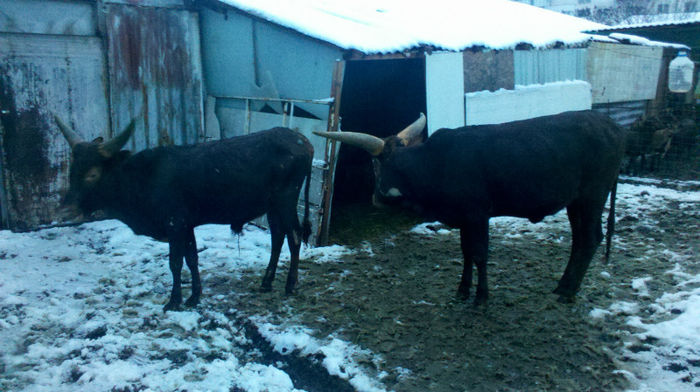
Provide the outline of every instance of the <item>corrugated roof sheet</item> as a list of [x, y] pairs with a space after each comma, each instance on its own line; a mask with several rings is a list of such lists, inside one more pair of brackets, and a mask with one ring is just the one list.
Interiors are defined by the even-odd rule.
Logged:
[[463, 0], [459, 1], [439, 0], [412, 2], [399, 0], [218, 0], [234, 7], [272, 22], [295, 30], [307, 35], [330, 43], [344, 49], [353, 49], [365, 53], [389, 53], [402, 51], [425, 45], [447, 50], [459, 51], [474, 46], [481, 46], [497, 49], [512, 48], [521, 43], [531, 44], [536, 47], [547, 47], [560, 42], [569, 45], [581, 43], [598, 37], [581, 32], [605, 28], [605, 25], [516, 2], [504, 0]]
[[628, 18], [618, 25], [612, 26], [607, 26], [601, 29], [597, 29], [596, 31], [614, 30], [661, 26], [680, 25], [696, 23], [700, 23], [700, 12], [696, 12], [694, 13], [680, 13], [651, 15], [636, 15]]

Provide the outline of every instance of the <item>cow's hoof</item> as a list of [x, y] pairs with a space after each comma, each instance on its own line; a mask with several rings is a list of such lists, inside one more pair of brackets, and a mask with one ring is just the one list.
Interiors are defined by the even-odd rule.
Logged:
[[466, 301], [469, 299], [470, 295], [470, 291], [468, 289], [466, 290], [462, 290], [461, 288], [457, 291], [456, 295], [456, 299], [462, 301]]
[[260, 288], [260, 291], [265, 293], [273, 291], [272, 290], [272, 286], [271, 284], [267, 285], [266, 284], [262, 284]]
[[557, 302], [565, 304], [570, 304], [575, 303], [575, 296], [571, 296], [559, 295], [557, 301]]
[[285, 289], [285, 293], [287, 296], [291, 296], [297, 294], [297, 290], [296, 286], [292, 287], [286, 287]]
[[473, 305], [475, 307], [487, 307], [488, 303], [488, 296], [486, 295], [479, 295], [479, 293], [478, 292], [474, 300]]
[[199, 297], [196, 297], [192, 296], [185, 302], [185, 306], [191, 308], [192, 308], [196, 307], [199, 303]]
[[180, 308], [181, 303], [179, 302], [170, 301], [164, 306], [163, 310], [164, 312], [171, 311], [181, 311], [181, 306]]

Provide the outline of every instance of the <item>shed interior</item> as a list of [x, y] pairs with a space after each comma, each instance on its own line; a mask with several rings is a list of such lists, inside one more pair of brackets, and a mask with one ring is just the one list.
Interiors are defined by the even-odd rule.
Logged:
[[[409, 59], [355, 60], [346, 61], [340, 107], [341, 130], [367, 133], [383, 138], [398, 132], [417, 119], [420, 113], [426, 111], [425, 58]], [[331, 223], [331, 237], [339, 227], [347, 225], [353, 217], [371, 210], [371, 200], [374, 187], [374, 176], [370, 154], [358, 148], [341, 144], [338, 155], [335, 176]]]

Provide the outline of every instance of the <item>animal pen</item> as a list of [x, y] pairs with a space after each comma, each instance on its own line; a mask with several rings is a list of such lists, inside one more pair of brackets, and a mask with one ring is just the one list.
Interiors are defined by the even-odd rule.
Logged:
[[[69, 150], [50, 117], [51, 111], [64, 115], [70, 125], [87, 139], [112, 136], [111, 130], [120, 130], [133, 118], [140, 115], [130, 149], [135, 151], [167, 144], [187, 144], [236, 136], [276, 126], [290, 127], [306, 135], [315, 147], [311, 202], [314, 243], [327, 243], [332, 213], [357, 203], [368, 204], [374, 182], [369, 154], [350, 147], [331, 145], [312, 131], [360, 131], [383, 137], [397, 132], [424, 112], [428, 117], [427, 135], [440, 128], [518, 120], [570, 110], [601, 109], [626, 126], [653, 108], [662, 87], [664, 58], [677, 51], [678, 45], [647, 44], [580, 32], [602, 26], [520, 4], [501, 2], [491, 10], [474, 10], [470, 15], [475, 20], [507, 19], [532, 20], [530, 27], [506, 34], [478, 23], [458, 21], [445, 10], [430, 10], [431, 16], [439, 16], [459, 42], [422, 32], [410, 33], [383, 16], [398, 17], [389, 10], [361, 9], [352, 17], [340, 16], [342, 10], [296, 9], [289, 5], [263, 1], [255, 5], [233, 0], [131, 0], [75, 1], [0, 0], [4, 14], [0, 19], [0, 145], [2, 156], [0, 203], [3, 229], [28, 230], [54, 224], [61, 194], [67, 189]], [[406, 14], [406, 25], [417, 25], [422, 15]]]

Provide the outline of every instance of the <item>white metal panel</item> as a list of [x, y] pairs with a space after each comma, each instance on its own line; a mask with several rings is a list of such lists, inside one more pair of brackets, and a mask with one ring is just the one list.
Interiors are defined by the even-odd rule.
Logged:
[[592, 108], [591, 93], [591, 85], [581, 80], [574, 82], [558, 82], [541, 85], [519, 86], [514, 90], [501, 90], [494, 92], [486, 91], [466, 94], [466, 125], [497, 124], [556, 114], [568, 111], [586, 110]]
[[648, 100], [655, 99], [662, 61], [663, 47], [654, 47], [593, 42], [588, 49], [587, 69], [588, 79], [592, 86], [593, 92], [593, 104], [604, 103]]
[[464, 93], [464, 61], [462, 52], [442, 52], [426, 55], [426, 96], [428, 128], [428, 135], [432, 134], [436, 130], [442, 128], [454, 128], [464, 126], [465, 122]]

